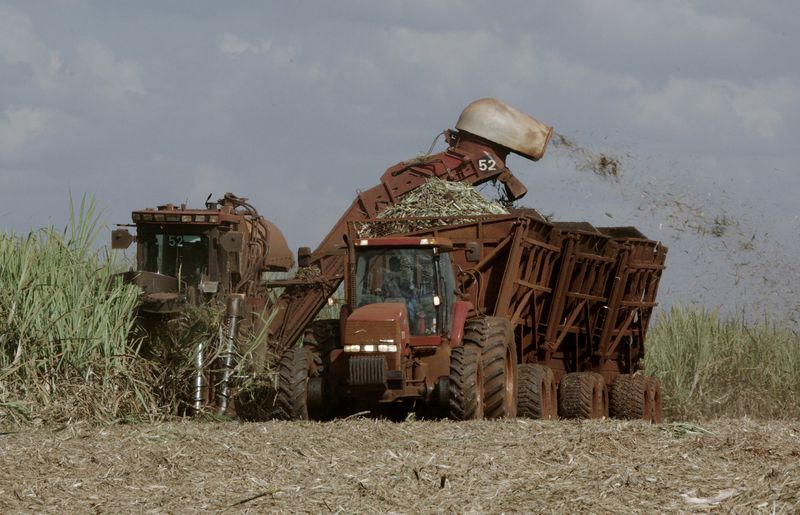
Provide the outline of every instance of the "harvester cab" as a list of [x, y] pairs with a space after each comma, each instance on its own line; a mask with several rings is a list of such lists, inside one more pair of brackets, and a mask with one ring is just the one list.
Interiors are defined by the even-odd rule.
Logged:
[[124, 274], [124, 281], [138, 285], [144, 291], [139, 311], [157, 313], [179, 312], [184, 304], [203, 304], [215, 299], [223, 299], [227, 294], [240, 293], [250, 297], [258, 296], [263, 273], [270, 271], [288, 271], [295, 264], [282, 233], [272, 224], [260, 216], [247, 200], [229, 193], [217, 202], [206, 202], [206, 209], [190, 209], [184, 204], [179, 207], [172, 204], [132, 212], [133, 225], [136, 229], [136, 236], [131, 235], [126, 227], [118, 227], [112, 234], [112, 248], [125, 249], [136, 240], [136, 270]]
[[[247, 349], [240, 349], [240, 330], [257, 335], [265, 320], [264, 313], [268, 297], [265, 272], [288, 272], [294, 265], [294, 259], [282, 234], [275, 225], [261, 217], [247, 199], [227, 193], [216, 202], [206, 202], [205, 209], [194, 209], [170, 204], [134, 211], [132, 215], [133, 224], [118, 227], [112, 234], [112, 248], [123, 249], [136, 242], [136, 269], [122, 274], [123, 282], [138, 286], [141, 291], [138, 312], [141, 326], [150, 339], [175, 336], [170, 324], [194, 306], [210, 306], [224, 313], [224, 329], [191, 342], [194, 365], [191, 402], [193, 411], [197, 412], [213, 404], [219, 414], [226, 414], [233, 372], [238, 357], [243, 351], [251, 353], [257, 370], [267, 357], [267, 341], [262, 338]], [[203, 321], [216, 323], [214, 315], [206, 314]], [[136, 236], [132, 235], [126, 227], [136, 227]]]

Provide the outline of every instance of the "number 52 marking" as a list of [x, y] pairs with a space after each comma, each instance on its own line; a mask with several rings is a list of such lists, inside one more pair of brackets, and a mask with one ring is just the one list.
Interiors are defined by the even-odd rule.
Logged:
[[478, 160], [478, 167], [479, 171], [497, 171], [497, 162], [491, 157], [487, 156], [482, 158]]

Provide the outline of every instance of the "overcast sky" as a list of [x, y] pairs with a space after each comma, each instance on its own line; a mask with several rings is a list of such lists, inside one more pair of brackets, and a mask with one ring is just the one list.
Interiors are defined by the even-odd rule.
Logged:
[[[795, 308], [800, 227], [798, 156], [800, 127], [800, 2], [586, 0], [561, 2], [436, 0], [250, 2], [174, 1], [0, 1], [0, 227], [20, 232], [50, 224], [63, 227], [70, 195], [95, 194], [108, 224], [129, 222], [130, 210], [170, 202], [200, 206], [208, 194], [231, 191], [246, 197], [283, 230], [292, 247], [317, 244], [360, 189], [371, 187], [388, 166], [427, 150], [437, 132], [453, 126], [462, 109], [475, 98], [496, 97], [550, 125], [588, 150], [620, 157], [624, 176], [617, 182], [604, 181], [581, 167], [582, 156], [551, 147], [539, 163], [514, 158], [508, 164], [530, 190], [523, 203], [562, 219], [586, 219], [598, 225], [637, 225], [670, 247], [669, 268], [661, 287], [664, 301], [693, 300], [713, 305], [742, 305], [744, 298]], [[725, 221], [723, 237], [696, 234], [713, 226], [714, 219]]]

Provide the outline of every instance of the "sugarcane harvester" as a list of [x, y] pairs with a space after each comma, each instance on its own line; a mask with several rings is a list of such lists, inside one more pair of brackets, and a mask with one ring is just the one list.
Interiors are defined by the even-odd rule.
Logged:
[[[280, 230], [272, 223], [262, 217], [246, 199], [227, 192], [220, 200], [207, 202], [203, 209], [188, 208], [185, 204], [178, 206], [171, 204], [133, 211], [131, 224], [120, 226], [112, 232], [112, 248], [125, 249], [136, 241], [136, 269], [121, 274], [123, 282], [137, 285], [141, 290], [137, 317], [153, 331], [169, 331], [168, 323], [193, 307], [212, 306], [224, 311], [223, 322], [213, 349], [209, 347], [212, 338], [199, 338], [193, 351], [193, 368], [190, 403], [193, 413], [212, 408], [219, 414], [231, 413], [232, 375], [242, 350], [237, 347], [243, 327], [251, 335], [258, 334], [263, 325], [268, 293], [264, 272], [287, 272], [294, 267], [294, 258]], [[265, 361], [267, 353], [266, 338], [247, 349], [256, 363]], [[128, 227], [135, 227], [136, 235], [131, 234]]]
[[[593, 418], [609, 416], [657, 421], [661, 418], [660, 383], [640, 373], [644, 342], [667, 250], [632, 227], [596, 228], [587, 223], [550, 223], [533, 211], [430, 221], [441, 226], [398, 235], [380, 229], [402, 223], [424, 223], [418, 219], [377, 219], [359, 198], [336, 229], [340, 245], [329, 239], [327, 253], [316, 252], [316, 259], [336, 255], [345, 281], [346, 301], [335, 330], [322, 334], [311, 326], [302, 346], [288, 347], [282, 358], [276, 403], [279, 417], [289, 419], [324, 418], [359, 411], [384, 412], [398, 409], [461, 419], [511, 417], [515, 416]], [[452, 145], [468, 134], [470, 142], [491, 142], [489, 160], [504, 159], [509, 151], [519, 152], [520, 145], [506, 135], [531, 135], [537, 146], [523, 155], [540, 158], [551, 132], [533, 119], [502, 115], [501, 104], [477, 102], [467, 108], [449, 138]], [[326, 274], [324, 267], [320, 283], [338, 287], [339, 276]], [[400, 176], [406, 168], [404, 164], [391, 168], [383, 178]], [[477, 160], [473, 178], [489, 167]], [[512, 196], [526, 191], [517, 182], [512, 182]], [[438, 156], [429, 163], [434, 172], [443, 160]], [[389, 196], [385, 181], [377, 194]]]

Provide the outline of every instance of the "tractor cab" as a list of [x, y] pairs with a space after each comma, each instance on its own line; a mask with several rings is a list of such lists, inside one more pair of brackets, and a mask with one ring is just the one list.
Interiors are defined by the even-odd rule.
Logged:
[[391, 237], [362, 239], [353, 242], [349, 271], [348, 304], [352, 310], [344, 322], [343, 341], [345, 353], [379, 352], [408, 353], [412, 347], [434, 347], [440, 345], [443, 339], [450, 335], [456, 287], [449, 251], [453, 247], [449, 241], [435, 238]]

